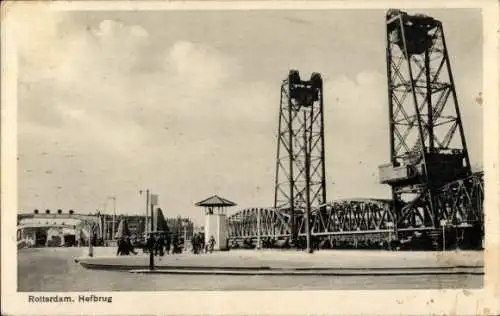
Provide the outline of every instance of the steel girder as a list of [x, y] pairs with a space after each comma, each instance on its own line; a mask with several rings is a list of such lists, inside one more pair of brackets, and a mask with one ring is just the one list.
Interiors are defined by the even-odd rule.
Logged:
[[[386, 200], [345, 200], [332, 202], [316, 208], [311, 213], [311, 235], [317, 236], [350, 235], [368, 233], [385, 233], [392, 232], [393, 217], [391, 212], [390, 201]], [[262, 237], [278, 239], [290, 236], [291, 228], [291, 218], [290, 213], [271, 208], [252, 208], [239, 211], [228, 218], [229, 239], [241, 239]], [[298, 236], [306, 236], [306, 229], [304, 211], [296, 213]], [[260, 218], [260, 235], [258, 224]]]
[[[311, 216], [311, 235], [317, 237], [333, 237], [341, 235], [364, 236], [370, 237], [375, 234], [388, 234], [402, 232], [411, 233], [415, 231], [430, 230], [422, 222], [408, 223], [404, 225], [397, 225], [393, 201], [388, 200], [370, 199], [357, 199], [355, 200], [346, 200], [334, 201], [313, 209]], [[451, 182], [439, 189], [436, 195], [436, 204], [441, 210], [441, 218], [450, 222], [450, 227], [465, 228], [479, 225], [483, 230], [484, 216], [483, 206], [484, 196], [484, 187], [483, 172], [478, 172], [467, 178]], [[277, 239], [290, 237], [291, 228], [291, 217], [289, 213], [272, 208], [250, 208], [239, 211], [228, 218], [229, 239], [255, 239], [260, 235], [261, 238], [272, 238]], [[305, 235], [305, 218], [303, 210], [298, 210], [296, 215], [299, 236]], [[408, 220], [403, 217], [398, 220]], [[413, 205], [405, 207], [417, 207]], [[260, 234], [258, 230], [260, 225]]]
[[[444, 31], [441, 22], [429, 17], [412, 16], [400, 11], [391, 11], [388, 16], [387, 27], [387, 56], [390, 112], [391, 142], [391, 160], [397, 160], [407, 158], [411, 153], [420, 154], [422, 159], [426, 159], [427, 154], [453, 149], [455, 152], [467, 150], [449, 57], [446, 45]], [[423, 32], [423, 39], [417, 39], [417, 32]], [[468, 165], [468, 155], [464, 156]], [[427, 42], [422, 43], [424, 38]]]
[[355, 234], [373, 232], [388, 232], [393, 230], [393, 216], [391, 212], [391, 202], [388, 200], [377, 200], [368, 199], [364, 200], [345, 200], [332, 202], [315, 210], [312, 217], [313, 221], [312, 235], [316, 235]]
[[387, 62], [391, 163], [393, 168], [405, 173], [400, 179], [388, 183], [392, 186], [397, 229], [403, 229], [422, 225], [429, 229], [439, 228], [441, 219], [447, 217], [441, 201], [444, 193], [439, 189], [448, 183], [471, 176], [471, 170], [468, 152], [443, 28], [441, 22], [430, 17], [419, 15], [410, 15], [398, 10], [389, 10], [387, 16]]
[[297, 210], [305, 209], [310, 211], [312, 207], [326, 203], [325, 153], [324, 146], [323, 87], [321, 76], [315, 72], [309, 81], [304, 81], [300, 79], [298, 71], [292, 70], [286, 80], [282, 81], [281, 90], [276, 167], [274, 208], [283, 210], [278, 215], [290, 221], [290, 233], [294, 239], [300, 228], [300, 223], [296, 219]]
[[256, 238], [259, 234], [258, 230], [260, 221], [260, 236], [277, 238], [279, 237], [290, 236], [291, 230], [291, 224], [290, 215], [284, 212], [270, 208], [251, 208], [242, 210], [228, 217], [228, 222], [229, 238]]
[[439, 191], [437, 202], [439, 208], [442, 209], [440, 220], [445, 220], [453, 226], [484, 225], [484, 211], [483, 207], [484, 195], [484, 176], [483, 172], [478, 172], [467, 178], [458, 180], [450, 183], [442, 187]]

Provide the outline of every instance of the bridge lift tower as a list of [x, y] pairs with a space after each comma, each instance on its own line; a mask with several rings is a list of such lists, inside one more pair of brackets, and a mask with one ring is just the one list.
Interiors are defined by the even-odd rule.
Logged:
[[301, 80], [298, 70], [291, 70], [287, 78], [282, 82], [281, 91], [277, 156], [275, 184], [275, 196], [274, 207], [281, 210], [290, 215], [288, 219], [291, 229], [290, 235], [293, 244], [297, 246], [298, 234], [305, 234], [306, 238], [308, 251], [311, 251], [311, 208], [326, 203], [324, 123], [323, 100], [323, 83], [320, 73], [313, 73], [308, 81]]
[[471, 169], [464, 131], [442, 23], [434, 18], [422, 15], [410, 15], [402, 11], [390, 9], [386, 17], [388, 94], [389, 106], [390, 148], [391, 164], [380, 166], [379, 171], [381, 183], [389, 184], [392, 188], [396, 221], [395, 226], [399, 233], [406, 232], [436, 230], [446, 224], [464, 220], [464, 213], [456, 212], [449, 214], [450, 206], [440, 202], [439, 193], [440, 188], [458, 179], [464, 179], [471, 175]]

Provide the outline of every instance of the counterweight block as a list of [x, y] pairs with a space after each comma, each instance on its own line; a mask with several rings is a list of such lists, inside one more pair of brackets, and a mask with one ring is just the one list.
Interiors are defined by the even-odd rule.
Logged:
[[395, 41], [400, 48], [408, 53], [408, 55], [418, 54], [422, 54], [433, 45], [434, 37], [432, 31], [439, 25], [439, 21], [424, 15], [416, 15], [412, 16], [402, 11], [396, 10], [389, 10], [387, 15], [388, 21], [388, 29], [395, 37]]
[[322, 79], [320, 73], [312, 73], [310, 81], [302, 81], [300, 77], [299, 72], [295, 70], [291, 70], [288, 78], [289, 82], [290, 98], [294, 101], [295, 105], [310, 107], [312, 106], [314, 102], [319, 101], [320, 97], [320, 92], [322, 88]]

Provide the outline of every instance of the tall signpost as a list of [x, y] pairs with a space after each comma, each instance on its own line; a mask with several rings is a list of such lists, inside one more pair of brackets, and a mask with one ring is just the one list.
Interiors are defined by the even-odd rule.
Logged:
[[[154, 269], [153, 244], [152, 235], [153, 229], [154, 231], [153, 220], [153, 204], [151, 200], [152, 195], [150, 195], [150, 191], [148, 188], [146, 191], [146, 204], [145, 221], [144, 230], [146, 245], [148, 246], [149, 244], [149, 255], [150, 253], [149, 267], [152, 271]], [[149, 211], [151, 208], [151, 228], [150, 226], [151, 231], [149, 233], [148, 230], [148, 223]], [[143, 191], [141, 189], [138, 194], [142, 195]]]
[[111, 197], [109, 198], [113, 200], [113, 208], [112, 225], [112, 240], [115, 240], [116, 228], [116, 197]]
[[261, 208], [257, 209], [257, 244], [256, 249], [261, 249], [262, 245], [261, 244]]
[[183, 219], [182, 222], [183, 231], [184, 235], [184, 251], [188, 252], [188, 246], [187, 231], [188, 225], [189, 223], [187, 219]]
[[150, 225], [151, 233], [150, 256], [149, 264], [150, 270], [154, 270], [154, 244], [153, 235], [152, 235], [155, 230], [154, 219], [154, 206], [158, 204], [158, 196], [153, 194], [150, 194], [149, 199], [150, 203], [149, 208], [150, 206], [151, 218], [151, 227]]
[[146, 190], [146, 204], [145, 221], [145, 234], [146, 240], [147, 242], [148, 234], [148, 226], [149, 208], [149, 190]]

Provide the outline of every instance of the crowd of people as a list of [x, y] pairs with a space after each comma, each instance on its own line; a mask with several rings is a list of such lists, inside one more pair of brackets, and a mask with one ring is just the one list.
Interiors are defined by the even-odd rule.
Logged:
[[207, 245], [202, 235], [198, 233], [199, 234], [194, 234], [191, 240], [193, 254], [199, 254], [203, 252], [208, 253], [212, 253], [214, 249], [215, 245], [215, 239], [212, 235], [209, 239]]
[[[156, 256], [164, 256], [165, 254], [169, 255], [170, 253], [175, 254], [182, 253], [184, 242], [179, 239], [177, 235], [171, 235], [167, 233], [153, 233], [149, 235], [143, 248], [143, 252], [151, 252]], [[192, 251], [194, 254], [207, 253], [212, 253], [215, 246], [215, 238], [211, 236], [206, 244], [202, 234], [196, 233], [191, 238]], [[129, 255], [133, 254], [136, 255], [139, 254], [135, 251], [134, 246], [131, 240], [127, 235], [118, 240], [117, 247], [117, 256]]]
[[117, 256], [128, 255], [130, 255], [132, 253], [137, 256], [137, 252], [135, 252], [134, 248], [130, 239], [128, 236], [126, 236], [124, 237], [119, 239], [117, 245]]

